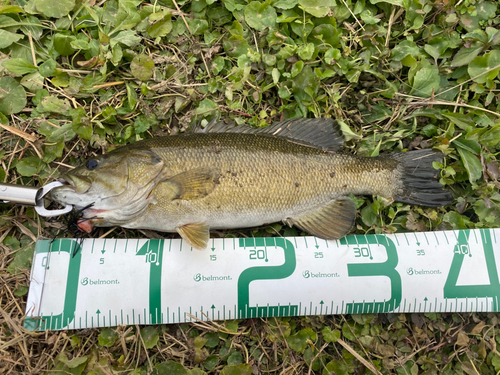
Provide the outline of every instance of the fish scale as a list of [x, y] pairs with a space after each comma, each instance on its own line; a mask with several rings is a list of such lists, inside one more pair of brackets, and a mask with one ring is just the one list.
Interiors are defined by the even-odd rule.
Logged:
[[[377, 194], [390, 196], [398, 174], [394, 172], [394, 164], [384, 168], [380, 159], [369, 158], [357, 159], [355, 164], [353, 157], [324, 152], [303, 146], [293, 144], [284, 140], [265, 137], [257, 137], [247, 134], [209, 134], [206, 135], [164, 138], [164, 148], [160, 145], [158, 140], [145, 141], [143, 146], [149, 148], [163, 159], [173, 175], [192, 169], [203, 167], [214, 169], [220, 176], [215, 188], [209, 195], [200, 199], [174, 203], [166, 198], [149, 207], [148, 224], [156, 221], [165, 211], [178, 216], [182, 216], [178, 209], [184, 210], [185, 214], [193, 214], [186, 220], [210, 221], [212, 228], [235, 228], [273, 222], [314, 210], [339, 196], [350, 194]], [[164, 196], [161, 183], [152, 193], [159, 197]], [[186, 147], [167, 144], [172, 139]], [[211, 144], [217, 140], [220, 147], [215, 151]], [[170, 230], [181, 224], [170, 221]], [[244, 213], [245, 217], [234, 220], [237, 213]], [[381, 169], [379, 173], [369, 172], [376, 168]]]

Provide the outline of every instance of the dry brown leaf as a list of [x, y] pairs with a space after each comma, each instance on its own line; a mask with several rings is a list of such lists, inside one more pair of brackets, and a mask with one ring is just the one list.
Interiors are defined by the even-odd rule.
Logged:
[[10, 132], [30, 142], [34, 142], [38, 139], [34, 136], [26, 132], [11, 126], [2, 124], [0, 122], [0, 127], [1, 127]]

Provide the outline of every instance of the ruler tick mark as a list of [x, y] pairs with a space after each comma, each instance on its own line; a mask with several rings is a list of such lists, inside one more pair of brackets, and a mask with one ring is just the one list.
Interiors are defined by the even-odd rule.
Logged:
[[446, 240], [446, 243], [449, 244], [449, 242], [448, 237], [447, 237], [445, 232], [443, 232], [443, 234]]

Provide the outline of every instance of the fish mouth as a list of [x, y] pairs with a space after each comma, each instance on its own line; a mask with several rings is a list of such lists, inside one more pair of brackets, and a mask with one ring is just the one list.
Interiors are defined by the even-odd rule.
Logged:
[[63, 187], [67, 187], [72, 189], [78, 194], [84, 194], [89, 191], [92, 185], [89, 178], [84, 176], [66, 176], [64, 177], [58, 178], [58, 181], [62, 183]]
[[103, 222], [103, 218], [98, 215], [106, 212], [106, 210], [98, 209], [93, 209], [93, 202], [81, 208], [74, 210], [69, 216], [66, 220], [66, 224], [69, 231], [77, 236], [78, 230], [84, 232], [88, 234], [92, 234], [94, 227]]
[[65, 186], [73, 187], [72, 186], [65, 178], [60, 177], [60, 178], [57, 179], [57, 181], [61, 183]]

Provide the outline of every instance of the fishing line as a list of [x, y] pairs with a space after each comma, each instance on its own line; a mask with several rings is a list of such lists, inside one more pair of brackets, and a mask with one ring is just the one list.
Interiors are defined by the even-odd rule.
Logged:
[[78, 246], [76, 246], [72, 253], [72, 259], [76, 256], [83, 243], [83, 240], [88, 237], [91, 237], [95, 231], [94, 227], [91, 233], [88, 233], [84, 231], [79, 227], [79, 223], [84, 222], [89, 220], [98, 219], [96, 216], [88, 218], [83, 217], [84, 213], [83, 212], [95, 205], [92, 203], [80, 209], [71, 211], [68, 215], [63, 216], [59, 219], [55, 219], [54, 221], [63, 223], [64, 227], [57, 232], [52, 238], [52, 243], [62, 230], [71, 234], [76, 241], [77, 239]]

